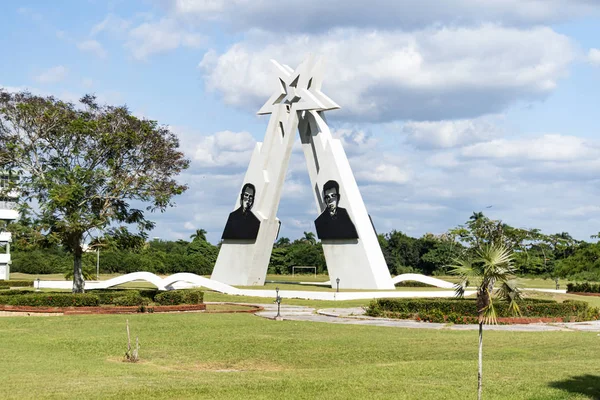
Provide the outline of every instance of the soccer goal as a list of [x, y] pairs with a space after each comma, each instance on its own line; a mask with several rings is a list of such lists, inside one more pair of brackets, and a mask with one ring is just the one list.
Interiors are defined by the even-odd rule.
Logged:
[[295, 271], [299, 269], [312, 269], [315, 277], [317, 276], [317, 267], [311, 266], [292, 266], [292, 276], [296, 275], [295, 274]]

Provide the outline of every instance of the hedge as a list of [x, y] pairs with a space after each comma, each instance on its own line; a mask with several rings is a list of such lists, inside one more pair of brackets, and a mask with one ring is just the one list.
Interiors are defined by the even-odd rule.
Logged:
[[[463, 299], [384, 299], [372, 300], [366, 310], [366, 314], [370, 316], [383, 316], [395, 318], [406, 318], [410, 315], [431, 316], [435, 319], [441, 315], [442, 321], [444, 316], [453, 317], [450, 319], [458, 319], [462, 317], [477, 317], [478, 313], [475, 300]], [[570, 317], [575, 316], [581, 319], [597, 318], [600, 311], [596, 308], [590, 308], [588, 302], [567, 300], [562, 303], [547, 301], [533, 301], [528, 299], [519, 304], [522, 317]], [[506, 302], [496, 301], [494, 305], [498, 317], [512, 317], [513, 315]]]
[[576, 292], [583, 293], [600, 293], [600, 283], [595, 284], [593, 283], [585, 282], [583, 283], [568, 283], [567, 286], [567, 292], [570, 293]]
[[82, 293], [30, 293], [32, 294], [10, 295], [0, 295], [0, 304], [17, 306], [56, 307], [72, 307], [95, 306], [99, 306], [99, 301], [98, 296], [92, 294]]
[[180, 290], [173, 290], [160, 293], [155, 296], [154, 301], [161, 305], [193, 304], [201, 304], [203, 301], [203, 291], [196, 289], [182, 289]]
[[9, 305], [59, 307], [73, 307], [107, 305], [126, 306], [146, 306], [153, 302], [163, 305], [198, 304], [203, 303], [203, 291], [196, 289], [175, 290], [163, 292], [151, 289], [137, 290], [132, 289], [112, 290], [104, 290], [98, 289], [82, 294], [77, 294], [62, 292], [35, 292], [28, 290], [5, 290], [0, 293], [0, 304]]
[[17, 280], [0, 280], [0, 289], [2, 288], [17, 287], [33, 287], [33, 281]]

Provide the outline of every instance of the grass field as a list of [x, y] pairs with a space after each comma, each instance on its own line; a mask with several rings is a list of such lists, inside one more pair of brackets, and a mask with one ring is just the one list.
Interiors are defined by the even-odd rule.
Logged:
[[[79, 398], [116, 399], [402, 399], [462, 399], [476, 397], [477, 355], [477, 332], [418, 330], [286, 321], [278, 322], [244, 314], [184, 314], [117, 315], [99, 315], [44, 318], [0, 317], [0, 373], [3, 378], [0, 393], [1, 399]], [[600, 340], [596, 333], [569, 332], [527, 333], [489, 331], [484, 336], [484, 399], [591, 399], [600, 395]], [[141, 362], [136, 364], [121, 362], [126, 344], [125, 321], [128, 317], [133, 337], [139, 336]]]

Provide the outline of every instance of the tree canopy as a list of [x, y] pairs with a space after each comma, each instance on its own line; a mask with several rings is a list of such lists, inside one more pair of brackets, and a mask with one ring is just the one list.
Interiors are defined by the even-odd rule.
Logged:
[[[176, 180], [177, 175], [190, 165], [179, 148], [178, 138], [167, 128], [154, 121], [135, 117], [126, 106], [100, 105], [92, 94], [84, 96], [77, 105], [51, 97], [37, 96], [27, 92], [10, 93], [0, 89], [0, 169], [15, 171], [21, 176], [18, 183], [20, 211], [34, 215], [44, 232], [55, 236], [66, 250], [74, 254], [73, 291], [84, 291], [81, 264], [84, 240], [92, 233], [123, 224], [135, 224], [141, 233], [153, 228], [154, 224], [146, 218], [145, 211], [164, 211], [173, 204], [173, 197], [184, 192], [188, 188]], [[16, 189], [9, 187], [2, 190]]]

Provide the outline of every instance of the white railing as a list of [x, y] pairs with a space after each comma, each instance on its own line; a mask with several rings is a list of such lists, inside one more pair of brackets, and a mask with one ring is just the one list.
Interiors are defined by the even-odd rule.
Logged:
[[18, 219], [19, 215], [17, 210], [9, 210], [0, 208], [0, 220], [14, 220]]

